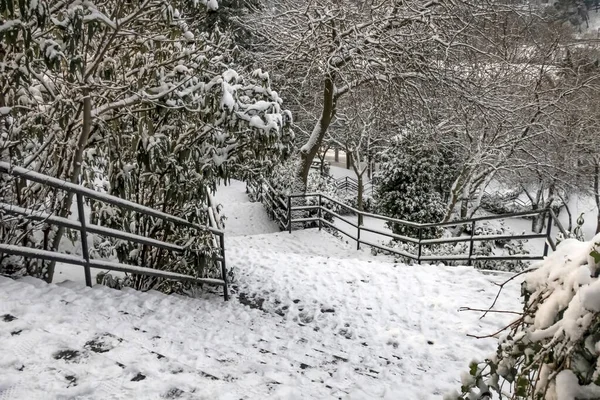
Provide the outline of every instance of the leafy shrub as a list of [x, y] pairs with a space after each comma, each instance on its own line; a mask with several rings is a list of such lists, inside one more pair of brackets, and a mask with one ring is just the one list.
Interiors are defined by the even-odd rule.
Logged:
[[489, 193], [482, 194], [481, 203], [481, 208], [489, 212], [497, 214], [515, 213], [522, 211], [528, 211], [514, 202], [520, 195], [523, 191], [515, 190], [510, 190], [505, 192]]
[[[354, 191], [354, 193], [346, 193], [348, 194], [343, 193], [339, 195], [339, 201], [351, 207], [357, 209], [358, 207], [357, 200], [357, 195]], [[375, 202], [373, 196], [363, 193], [363, 211], [368, 212], [375, 212]]]
[[[501, 239], [503, 240], [483, 241], [474, 241], [473, 248], [473, 266], [480, 269], [487, 269], [514, 272], [522, 271], [526, 266], [525, 262], [518, 260], [476, 260], [476, 256], [505, 255], [526, 255], [530, 253], [524, 246], [527, 240], [510, 239]], [[449, 243], [426, 245], [421, 246], [422, 256], [439, 256], [437, 257], [449, 256], [468, 255], [470, 246], [469, 242], [458, 242], [456, 243]], [[498, 227], [493, 226], [488, 223], [484, 223], [480, 226], [476, 227], [475, 236], [501, 235], [514, 235], [513, 231], [502, 225]], [[418, 253], [418, 245], [410, 243], [395, 240], [386, 244], [386, 246], [395, 250], [409, 253], [416, 256]], [[373, 254], [383, 253], [397, 257], [396, 261], [411, 264], [416, 262], [408, 257], [398, 255], [390, 251], [372, 249]], [[466, 260], [444, 262], [448, 265], [464, 265], [466, 262]], [[451, 236], [450, 231], [444, 231], [442, 235], [447, 237]], [[470, 235], [470, 231], [465, 233]]]
[[445, 400], [502, 399], [524, 400], [528, 399], [555, 400], [598, 399], [600, 395], [600, 364], [598, 360], [600, 351], [600, 234], [590, 242], [581, 242], [572, 238], [565, 239], [551, 255], [537, 264], [533, 270], [526, 275], [522, 288], [524, 306], [522, 315], [506, 327], [499, 341], [497, 351], [482, 361], [474, 361], [470, 364], [468, 373], [463, 374], [461, 391], [445, 395]]
[[[412, 125], [394, 139], [391, 145], [381, 156], [380, 168], [376, 176], [377, 180], [375, 195], [378, 211], [381, 214], [407, 221], [423, 223], [429, 223], [441, 221], [446, 213], [445, 195], [449, 190], [452, 180], [451, 175], [455, 169], [452, 164], [453, 157], [434, 147], [434, 143], [422, 139], [431, 133], [426, 127], [419, 125]], [[389, 226], [396, 234], [418, 237], [418, 231], [414, 228], [392, 222]], [[441, 235], [441, 230], [431, 228], [422, 231], [423, 238], [432, 238]]]
[[[525, 247], [526, 239], [499, 239], [491, 241], [480, 241], [474, 242], [473, 255], [478, 256], [503, 255], [526, 255], [530, 253]], [[519, 272], [525, 269], [527, 266], [526, 262], [519, 260], [476, 260], [473, 264], [476, 268], [496, 270], [511, 272]], [[476, 226], [474, 236], [488, 236], [495, 235], [500, 236], [517, 235], [510, 228], [505, 226], [504, 222], [500, 222], [500, 226], [495, 226], [489, 223], [485, 222], [480, 225]]]

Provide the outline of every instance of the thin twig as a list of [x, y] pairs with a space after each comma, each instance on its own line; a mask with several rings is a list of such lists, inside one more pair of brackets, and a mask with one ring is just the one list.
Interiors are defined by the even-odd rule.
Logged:
[[460, 307], [458, 311], [460, 312], [463, 311], [474, 311], [490, 313], [501, 313], [510, 314], [523, 315], [523, 313], [514, 311], [500, 310], [496, 310], [482, 309], [467, 307]]
[[483, 319], [489, 312], [491, 312], [497, 301], [505, 285], [509, 283], [509, 282], [526, 273], [533, 271], [536, 268], [529, 268], [516, 274], [500, 284], [494, 283], [495, 285], [499, 286], [499, 289], [491, 306], [484, 313], [479, 319]]
[[516, 325], [521, 322], [521, 319], [517, 319], [510, 324], [505, 327], [494, 333], [482, 336], [473, 335], [471, 334], [467, 334], [466, 336], [478, 339], [490, 338], [495, 337], [500, 333]]

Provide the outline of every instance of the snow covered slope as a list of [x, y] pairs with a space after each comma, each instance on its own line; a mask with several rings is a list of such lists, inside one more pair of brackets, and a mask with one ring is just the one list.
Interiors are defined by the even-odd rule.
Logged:
[[[446, 390], [460, 387], [459, 376], [470, 360], [494, 350], [494, 341], [469, 338], [465, 333], [492, 334], [512, 318], [507, 314], [492, 314], [481, 321], [478, 313], [457, 311], [461, 307], [486, 308], [497, 292], [493, 282], [503, 281], [506, 275], [484, 275], [470, 268], [399, 265], [354, 249], [323, 231], [303, 231], [227, 237], [228, 264], [236, 271], [235, 296], [229, 303], [214, 295], [195, 299], [129, 290], [117, 291], [103, 287], [85, 288], [81, 283], [67, 282], [55, 286], [30, 278], [15, 281], [0, 277], [0, 399], [80, 398], [85, 399], [129, 398], [238, 399], [438, 399]], [[501, 295], [498, 309], [519, 309], [517, 282]], [[247, 224], [249, 232], [255, 233], [256, 224]], [[242, 223], [237, 232], [244, 235]]]

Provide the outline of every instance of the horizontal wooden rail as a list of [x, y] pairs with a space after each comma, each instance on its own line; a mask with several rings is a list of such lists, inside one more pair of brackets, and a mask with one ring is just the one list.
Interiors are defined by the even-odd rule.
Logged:
[[[170, 251], [183, 252], [184, 247], [130, 233], [96, 225], [88, 224], [86, 227], [88, 232], [104, 236], [120, 239], [131, 242], [162, 248]], [[80, 230], [80, 224], [76, 221], [70, 220], [66, 218], [54, 216], [49, 214], [4, 203], [0, 203], [0, 210], [13, 215], [21, 215], [32, 221], [47, 223], [51, 225], [61, 226], [65, 228], [76, 230]]]
[[396, 234], [392, 232], [388, 232], [382, 231], [367, 227], [363, 225], [363, 226], [360, 227], [361, 231], [363, 230], [369, 232], [377, 234], [399, 240], [400, 241], [407, 242], [415, 244], [419, 244], [419, 240], [406, 236]]
[[[225, 282], [219, 279], [205, 278], [200, 278], [172, 272], [143, 267], [112, 262], [101, 260], [89, 260], [89, 267], [120, 272], [125, 272], [176, 280], [215, 285], [224, 286]], [[41, 259], [74, 265], [86, 266], [86, 261], [76, 256], [50, 251], [5, 244], [0, 244], [0, 253], [8, 254], [31, 258]]]
[[517, 238], [521, 240], [532, 239], [546, 238], [546, 234], [523, 234], [521, 235], [478, 235], [462, 237], [456, 237], [433, 239], [427, 239], [421, 240], [421, 244], [425, 245], [434, 244], [440, 244], [453, 243], [475, 241], [486, 241], [509, 240]]
[[0, 172], [7, 173], [10, 175], [23, 178], [27, 180], [69, 192], [82, 195], [87, 198], [92, 199], [119, 207], [151, 216], [179, 225], [201, 230], [205, 230], [219, 234], [223, 233], [221, 230], [193, 223], [186, 220], [124, 199], [114, 196], [99, 192], [59, 179], [16, 166], [12, 166], [6, 162], [0, 162]]
[[[229, 297], [225, 254], [224, 233], [220, 228], [213, 199], [209, 198], [208, 218], [210, 226], [200, 225], [172, 215], [117, 197], [78, 185], [4, 162], [0, 162], [0, 172], [19, 178], [75, 194], [79, 221], [53, 215], [37, 210], [28, 209], [7, 203], [0, 203], [1, 214], [17, 215], [33, 221], [79, 231], [81, 236], [82, 258], [57, 252], [57, 249], [44, 250], [9, 244], [1, 244], [0, 253], [83, 266], [87, 286], [92, 286], [90, 269], [95, 268], [183, 281], [223, 286], [223, 295], [226, 301]], [[91, 233], [111, 238], [163, 249], [174, 252], [183, 253], [188, 249], [176, 244], [110, 228], [87, 223], [84, 213], [84, 198], [93, 199], [100, 202], [172, 223], [177, 227], [186, 227], [211, 235], [214, 248], [218, 250], [218, 255], [210, 255], [209, 259], [214, 261], [221, 270], [221, 279], [203, 278], [144, 267], [91, 259], [87, 245], [87, 233]]]

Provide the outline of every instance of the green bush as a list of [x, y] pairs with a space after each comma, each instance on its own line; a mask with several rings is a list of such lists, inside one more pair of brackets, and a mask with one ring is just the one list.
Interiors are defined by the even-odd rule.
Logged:
[[463, 373], [461, 392], [448, 393], [443, 399], [448, 400], [512, 399], [559, 400], [600, 399], [600, 289], [600, 234], [590, 242], [582, 242], [572, 238], [565, 239], [551, 255], [536, 265], [534, 269], [526, 274], [522, 289], [524, 307], [522, 315], [506, 327], [500, 337], [496, 352], [488, 356], [485, 360], [471, 362], [468, 372]]

